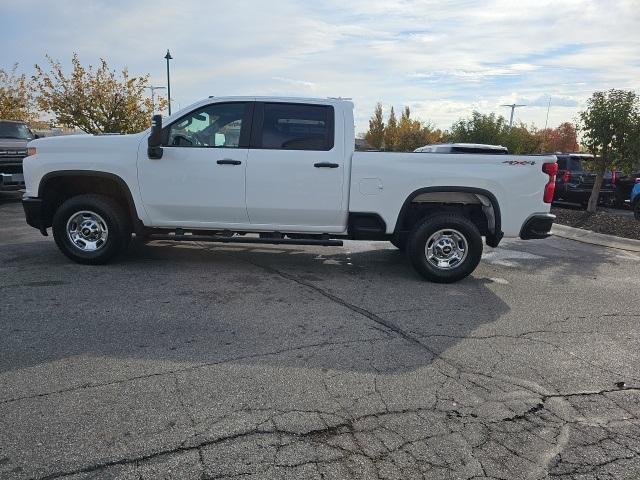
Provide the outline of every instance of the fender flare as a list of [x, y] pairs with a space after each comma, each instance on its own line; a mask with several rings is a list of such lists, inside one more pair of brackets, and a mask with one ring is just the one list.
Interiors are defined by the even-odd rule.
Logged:
[[119, 176], [109, 172], [90, 170], [60, 170], [47, 173], [40, 180], [38, 187], [38, 197], [42, 199], [48, 182], [56, 178], [73, 177], [82, 177], [103, 179], [115, 182], [124, 194], [128, 209], [129, 214], [136, 232], [144, 225], [139, 217], [132, 193], [127, 183]]
[[504, 235], [501, 229], [501, 212], [498, 200], [493, 193], [481, 188], [457, 186], [434, 186], [420, 188], [412, 192], [405, 200], [401, 208], [397, 218], [394, 230], [394, 235], [398, 235], [401, 224], [402, 225], [412, 201], [419, 195], [424, 193], [441, 192], [458, 192], [475, 194], [483, 196], [488, 199], [492, 206], [494, 214], [495, 228], [493, 234], [486, 236], [486, 244], [494, 248], [498, 245]]

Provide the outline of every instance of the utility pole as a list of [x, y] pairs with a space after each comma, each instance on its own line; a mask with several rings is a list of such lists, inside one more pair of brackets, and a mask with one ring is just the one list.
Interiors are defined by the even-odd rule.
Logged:
[[511, 109], [511, 113], [510, 118], [509, 128], [511, 129], [513, 121], [514, 113], [515, 108], [520, 107], [527, 106], [523, 104], [514, 104], [516, 103], [512, 104], [502, 105], [500, 106], [512, 108]]
[[155, 86], [152, 85], [144, 87], [151, 91], [152, 109], [152, 113], [156, 114], [155, 113], [155, 99], [154, 94], [156, 89], [157, 90], [166, 89], [166, 87], [162, 86]]
[[545, 130], [547, 129], [548, 123], [549, 113], [550, 109], [551, 97], [550, 95], [548, 101], [548, 106], [547, 111], [545, 125]]
[[168, 104], [168, 114], [171, 115], [171, 106], [170, 85], [170, 80], [169, 61], [173, 58], [171, 55], [168, 48], [167, 48], [167, 52], [164, 58], [166, 59], [167, 67], [167, 82]]
[[543, 143], [541, 146], [541, 153], [545, 153], [543, 151], [546, 143], [547, 135], [548, 120], [549, 116], [550, 106], [551, 100], [551, 96], [549, 96], [548, 102], [548, 106], [546, 116], [544, 131], [544, 136]]

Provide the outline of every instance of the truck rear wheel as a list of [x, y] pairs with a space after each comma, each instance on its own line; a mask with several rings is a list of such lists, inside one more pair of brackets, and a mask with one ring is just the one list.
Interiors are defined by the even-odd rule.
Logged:
[[128, 217], [121, 206], [111, 198], [100, 195], [80, 195], [71, 198], [64, 202], [56, 211], [53, 218], [52, 227], [54, 239], [62, 253], [72, 260], [82, 264], [105, 264], [124, 251], [131, 240], [131, 229]]
[[483, 248], [482, 237], [474, 223], [464, 216], [455, 214], [437, 214], [426, 219], [415, 227], [410, 236], [407, 246], [407, 253], [414, 268], [426, 279], [438, 283], [451, 283], [463, 279], [473, 272], [481, 259]]

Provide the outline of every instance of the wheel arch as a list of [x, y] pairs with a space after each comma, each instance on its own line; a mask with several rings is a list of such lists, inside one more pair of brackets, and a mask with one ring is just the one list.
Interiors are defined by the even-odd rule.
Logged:
[[38, 188], [38, 197], [43, 200], [43, 217], [45, 227], [51, 226], [52, 219], [56, 208], [64, 201], [73, 196], [83, 194], [103, 194], [113, 198], [120, 203], [129, 215], [135, 232], [141, 231], [143, 225], [138, 215], [135, 203], [130, 188], [123, 178], [113, 173], [100, 171], [86, 170], [61, 170], [47, 173], [41, 179]]
[[424, 187], [414, 190], [404, 201], [397, 218], [394, 230], [394, 236], [400, 235], [409, 216], [413, 204], [420, 203], [432, 203], [450, 205], [469, 203], [470, 195], [476, 198], [478, 203], [482, 205], [482, 210], [486, 217], [489, 230], [486, 235], [486, 244], [493, 247], [498, 245], [503, 236], [501, 228], [501, 212], [499, 203], [495, 195], [489, 191], [481, 188], [460, 186], [433, 186], [431, 187]]

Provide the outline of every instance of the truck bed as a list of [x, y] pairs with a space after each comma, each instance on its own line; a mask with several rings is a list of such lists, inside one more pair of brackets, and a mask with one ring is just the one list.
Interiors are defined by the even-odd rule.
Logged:
[[530, 156], [498, 155], [379, 152], [355, 152], [353, 156], [349, 208], [350, 212], [379, 212], [386, 224], [388, 233], [393, 232], [396, 219], [405, 199], [413, 192], [427, 185], [431, 187], [453, 187], [470, 191], [487, 190], [498, 200], [502, 219], [502, 230], [506, 236], [517, 237], [526, 218], [533, 213], [547, 213], [550, 205], [543, 203], [543, 190], [548, 177], [542, 170], [542, 163], [556, 161], [553, 156], [534, 155]]

